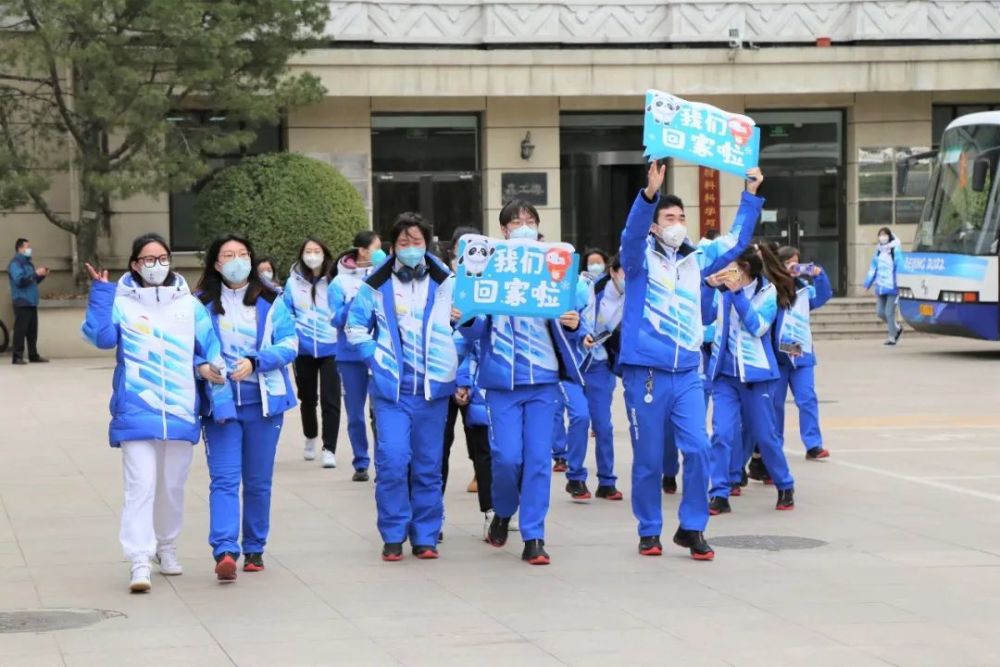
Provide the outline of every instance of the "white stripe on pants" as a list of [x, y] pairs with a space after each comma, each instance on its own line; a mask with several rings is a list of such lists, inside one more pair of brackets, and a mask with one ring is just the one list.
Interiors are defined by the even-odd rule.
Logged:
[[183, 519], [183, 493], [193, 455], [193, 445], [185, 441], [145, 440], [121, 442], [123, 458], [124, 500], [121, 521], [120, 539], [125, 558], [131, 561], [150, 561], [157, 552], [174, 552], [176, 540], [181, 530]]

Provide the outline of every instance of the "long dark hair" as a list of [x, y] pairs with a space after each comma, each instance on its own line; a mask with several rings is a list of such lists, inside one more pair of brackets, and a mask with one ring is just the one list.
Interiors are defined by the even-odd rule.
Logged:
[[331, 278], [337, 275], [341, 261], [345, 258], [349, 257], [357, 261], [360, 249], [369, 247], [376, 239], [380, 238], [378, 234], [372, 230], [364, 230], [357, 233], [353, 239], [352, 243], [352, 247], [339, 254], [334, 260], [330, 275]]
[[253, 247], [249, 240], [235, 234], [228, 234], [217, 238], [211, 243], [205, 254], [203, 272], [197, 286], [197, 296], [206, 306], [210, 306], [213, 312], [220, 315], [225, 313], [222, 303], [221, 294], [224, 281], [222, 275], [214, 266], [219, 260], [219, 256], [222, 246], [231, 241], [239, 243], [245, 246], [250, 256], [251, 270], [248, 276], [248, 286], [242, 303], [247, 306], [255, 306], [258, 298], [263, 297], [272, 303], [277, 295], [263, 283], [253, 268], [256, 264]]
[[[166, 240], [161, 235], [154, 233], [148, 233], [135, 238], [133, 242], [128, 264], [130, 273], [134, 281], [139, 285], [146, 285], [140, 274], [131, 268], [132, 263], [137, 262], [143, 247], [149, 243], [157, 243], [163, 246], [168, 256], [172, 255], [170, 247]], [[162, 286], [173, 286], [176, 280], [176, 276], [174, 272], [171, 268]]]
[[796, 302], [797, 292], [795, 278], [785, 266], [769, 243], [758, 243], [757, 248], [760, 254], [761, 267], [764, 275], [776, 287], [778, 304], [783, 310], [791, 307]]
[[[309, 278], [312, 284], [311, 295], [312, 301], [315, 305], [316, 297], [316, 285], [319, 279], [326, 277], [328, 279], [332, 279], [336, 265], [336, 259], [331, 252], [327, 245], [315, 236], [307, 236], [300, 247], [297, 255], [297, 259], [292, 269], [301, 275]], [[317, 244], [321, 249], [324, 255], [324, 260], [320, 267], [319, 276], [314, 276], [313, 271], [302, 262], [302, 255], [306, 246], [311, 242]]]

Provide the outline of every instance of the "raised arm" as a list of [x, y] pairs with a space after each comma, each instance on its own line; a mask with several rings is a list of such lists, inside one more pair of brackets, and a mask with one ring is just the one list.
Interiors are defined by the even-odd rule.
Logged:
[[726, 233], [711, 241], [700, 246], [699, 263], [704, 277], [715, 273], [737, 258], [751, 244], [764, 200], [756, 195], [764, 177], [758, 168], [747, 173], [754, 180], [748, 180], [747, 190], [741, 194], [740, 204], [731, 229]]
[[648, 236], [659, 197], [659, 192], [665, 177], [665, 166], [660, 166], [654, 161], [649, 164], [647, 172], [647, 185], [637, 196], [630, 211], [621, 237], [620, 256], [621, 263], [626, 274], [636, 274], [642, 271], [644, 267]]
[[811, 311], [821, 307], [827, 303], [833, 295], [833, 289], [828, 277], [824, 271], [821, 269], [814, 277], [814, 282], [809, 291], [810, 295], [809, 303]]
[[103, 272], [103, 280], [94, 278], [89, 295], [87, 309], [81, 331], [86, 340], [99, 349], [112, 349], [117, 346], [119, 334], [118, 325], [114, 313], [114, 302], [117, 286], [107, 281], [107, 272]]

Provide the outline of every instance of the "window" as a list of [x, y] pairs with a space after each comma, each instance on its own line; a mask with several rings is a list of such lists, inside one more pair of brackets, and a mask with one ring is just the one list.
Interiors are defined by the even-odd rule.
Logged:
[[[169, 199], [170, 242], [174, 251], [191, 251], [200, 249], [195, 226], [194, 210], [198, 192], [217, 170], [237, 164], [245, 157], [283, 151], [284, 147], [282, 125], [267, 125], [258, 129], [256, 141], [240, 151], [229, 154], [208, 156], [211, 172], [186, 191], [171, 193]], [[213, 124], [230, 131], [248, 129], [245, 124], [232, 122], [224, 114], [201, 111], [190, 111], [177, 114], [170, 118], [171, 122], [203, 127]]]
[[1000, 110], [1000, 103], [996, 104], [954, 105], [948, 104], [934, 105], [932, 112], [932, 140], [934, 148], [938, 148], [942, 135], [948, 124], [957, 118], [967, 114], [995, 110]]
[[866, 147], [859, 150], [859, 179], [858, 188], [859, 210], [859, 224], [887, 226], [918, 223], [931, 175], [931, 159], [927, 157], [909, 161], [909, 169], [902, 169], [899, 165], [911, 156], [929, 152], [927, 147]]

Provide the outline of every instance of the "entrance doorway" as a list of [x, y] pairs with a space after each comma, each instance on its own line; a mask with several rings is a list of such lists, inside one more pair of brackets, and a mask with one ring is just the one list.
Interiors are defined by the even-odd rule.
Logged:
[[836, 294], [843, 294], [846, 288], [846, 200], [844, 146], [844, 113], [838, 110], [815, 111], [749, 112], [761, 130], [761, 148], [760, 165], [766, 177], [759, 194], [766, 199], [757, 235], [769, 240], [799, 248], [803, 262], [815, 262], [825, 268]]

